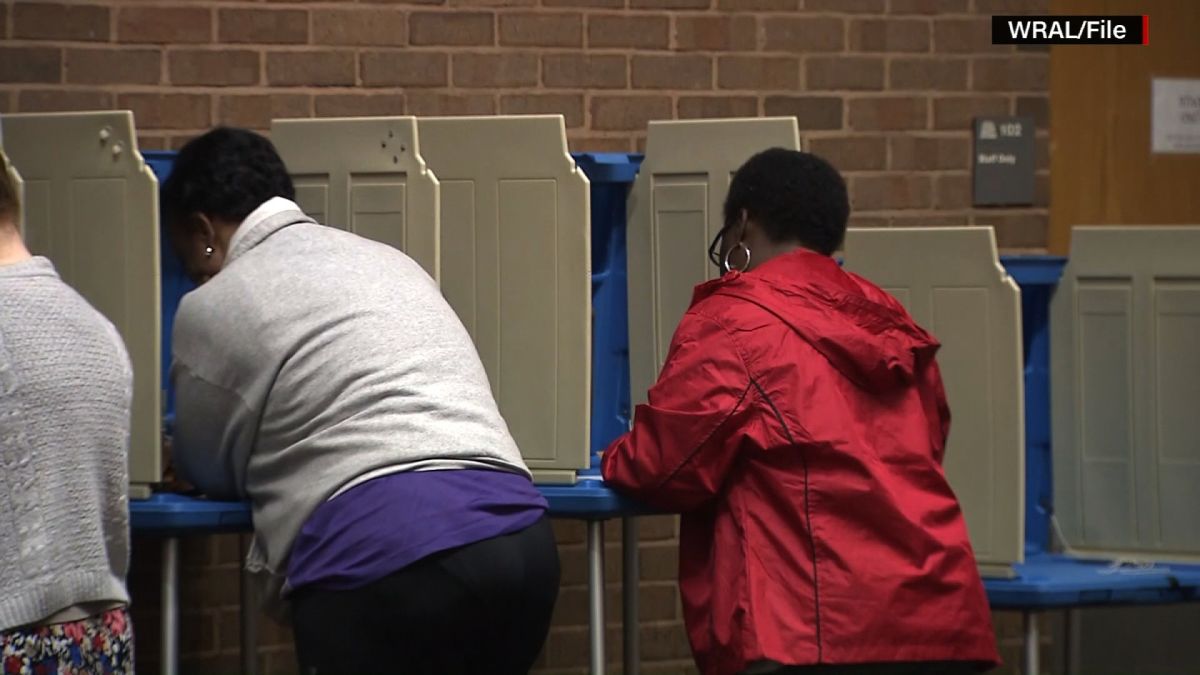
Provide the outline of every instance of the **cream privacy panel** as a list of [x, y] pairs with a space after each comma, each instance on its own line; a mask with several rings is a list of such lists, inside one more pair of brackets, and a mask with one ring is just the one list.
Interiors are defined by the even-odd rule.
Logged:
[[3, 117], [5, 148], [11, 162], [24, 179], [25, 238], [32, 252], [51, 258], [64, 281], [74, 288], [119, 329], [134, 367], [134, 391], [130, 453], [130, 480], [136, 494], [148, 495], [148, 485], [161, 481], [161, 441], [162, 393], [160, 389], [160, 280], [158, 188], [156, 179], [138, 152], [132, 114], [126, 111], [11, 115]]
[[272, 140], [293, 177], [300, 206], [318, 222], [351, 231], [402, 250], [424, 267], [434, 279], [439, 279], [439, 193], [437, 180], [427, 168], [419, 148], [416, 119], [412, 117], [273, 120], [271, 132]]
[[733, 173], [755, 153], [773, 147], [801, 149], [796, 118], [712, 120], [650, 122], [645, 158], [629, 198], [627, 242], [631, 403], [642, 404], [665, 359], [672, 335], [691, 301], [693, 287], [717, 274], [706, 255], [709, 244], [723, 226], [723, 204]]
[[999, 262], [993, 230], [989, 227], [950, 228], [850, 229], [845, 242], [845, 267], [884, 288], [900, 300], [918, 323], [932, 332], [942, 344], [938, 358], [953, 419], [944, 460], [945, 472], [962, 506], [978, 562], [1005, 575], [1010, 565], [1024, 559], [1024, 403], [1020, 291]]
[[421, 118], [418, 122], [422, 153], [441, 183], [441, 263], [443, 292], [474, 338], [502, 412], [530, 468], [542, 482], [573, 482], [576, 470], [589, 467], [591, 294], [589, 182], [568, 154], [562, 116], [495, 117]]
[[1069, 546], [1104, 554], [1194, 559], [1200, 555], [1200, 419], [1196, 406], [1200, 398], [1200, 227], [1137, 227], [1080, 227], [1073, 230], [1071, 256], [1051, 306], [1052, 421], [1056, 516]]

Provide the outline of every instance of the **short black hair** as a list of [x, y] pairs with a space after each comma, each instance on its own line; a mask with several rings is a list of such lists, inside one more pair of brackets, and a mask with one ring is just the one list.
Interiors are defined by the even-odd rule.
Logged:
[[190, 141], [179, 151], [169, 176], [162, 188], [162, 210], [167, 226], [178, 225], [190, 215], [198, 212], [208, 216], [239, 223], [263, 203], [274, 197], [294, 199], [295, 190], [287, 169], [272, 143], [265, 137], [249, 130], [226, 127], [218, 127]]
[[772, 148], [755, 155], [739, 168], [732, 180], [724, 208], [725, 227], [735, 226], [743, 211], [762, 228], [773, 242], [794, 241], [825, 255], [831, 255], [841, 247], [844, 239], [850, 208], [846, 184], [839, 172], [825, 160], [813, 154], [780, 148]]
[[20, 217], [20, 195], [16, 184], [7, 170], [4, 160], [0, 157], [0, 219], [11, 220], [15, 223]]

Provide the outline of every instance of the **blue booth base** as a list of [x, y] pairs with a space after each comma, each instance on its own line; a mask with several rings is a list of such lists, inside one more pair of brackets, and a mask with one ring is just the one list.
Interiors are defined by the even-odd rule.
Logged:
[[1122, 564], [1107, 560], [1093, 560], [1070, 557], [1059, 554], [1042, 554], [1030, 557], [1023, 563], [1014, 566], [1017, 576], [1012, 579], [985, 579], [984, 584], [993, 609], [1023, 610], [1079, 608], [1090, 605], [1147, 604], [1200, 601], [1200, 565], [1177, 565], [1158, 562], [1141, 565]]

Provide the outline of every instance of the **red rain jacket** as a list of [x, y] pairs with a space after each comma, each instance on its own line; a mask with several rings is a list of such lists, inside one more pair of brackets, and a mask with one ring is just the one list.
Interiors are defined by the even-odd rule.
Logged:
[[840, 269], [833, 259], [802, 250], [777, 257], [745, 275], [735, 272], [700, 286], [674, 337], [663, 369], [645, 404], [637, 407], [633, 431], [615, 441], [603, 455], [604, 480], [650, 505], [681, 512], [680, 585], [689, 636], [699, 667], [707, 675], [731, 675], [762, 659], [793, 665], [912, 661], [977, 661], [990, 666], [998, 662], [988, 605], [960, 509], [941, 465], [950, 420], [935, 354], [939, 346], [890, 295], [865, 280]]

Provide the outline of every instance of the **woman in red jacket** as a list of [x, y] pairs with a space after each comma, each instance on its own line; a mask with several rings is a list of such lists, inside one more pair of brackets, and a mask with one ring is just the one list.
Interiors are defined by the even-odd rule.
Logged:
[[950, 418], [934, 354], [939, 346], [890, 295], [865, 280], [842, 270], [831, 256], [843, 242], [849, 210], [845, 183], [834, 168], [814, 155], [773, 148], [750, 159], [734, 176], [725, 207], [725, 226], [709, 253], [725, 276], [699, 286], [675, 334], [661, 375], [636, 413], [633, 428], [603, 454], [603, 476], [609, 483], [658, 508], [681, 511], [680, 585], [689, 637], [700, 669], [707, 675], [747, 673], [964, 673], [993, 668], [998, 661], [988, 607], [960, 508], [941, 467]]

